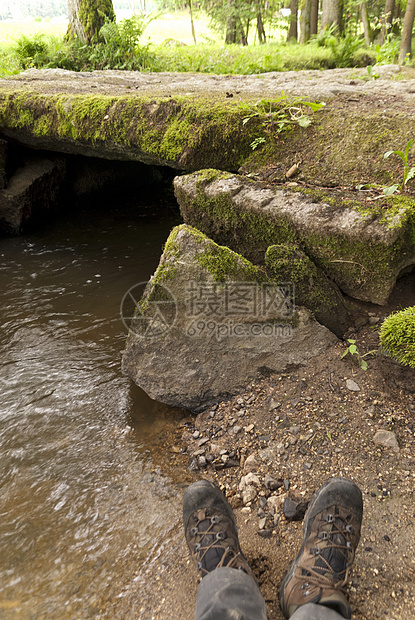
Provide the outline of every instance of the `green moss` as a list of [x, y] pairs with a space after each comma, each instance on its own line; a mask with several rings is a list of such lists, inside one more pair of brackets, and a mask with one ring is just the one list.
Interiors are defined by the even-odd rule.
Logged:
[[45, 114], [41, 116], [34, 122], [33, 129], [33, 131], [34, 135], [39, 136], [47, 134], [50, 129], [51, 125], [51, 120], [49, 116]]
[[80, 0], [79, 5], [78, 17], [80, 22], [82, 25], [86, 42], [90, 43], [97, 40], [98, 34], [101, 28], [104, 24], [106, 20], [115, 21], [116, 17], [113, 9], [112, 0]]
[[[377, 243], [370, 243], [363, 241], [351, 240], [344, 236], [329, 237], [313, 234], [304, 239], [304, 244], [307, 252], [313, 259], [338, 285], [343, 291], [358, 298], [365, 299], [375, 298], [379, 299], [378, 303], [383, 303], [380, 299], [380, 291], [388, 290], [389, 285], [394, 282], [396, 271], [396, 266], [400, 264], [404, 247], [401, 239], [389, 246]], [[359, 289], [362, 289], [362, 296], [359, 296]]]
[[415, 368], [415, 307], [409, 307], [401, 311], [396, 312], [388, 316], [384, 321], [380, 330], [380, 342], [383, 350], [391, 357], [403, 365]]
[[271, 217], [266, 217], [261, 213], [252, 209], [240, 208], [232, 201], [232, 187], [228, 192], [224, 190], [213, 198], [207, 198], [205, 194], [205, 188], [212, 182], [220, 180], [225, 181], [232, 178], [231, 173], [220, 173], [216, 170], [207, 169], [198, 173], [196, 184], [196, 198], [191, 198], [179, 189], [177, 191], [183, 217], [187, 223], [199, 229], [219, 243], [230, 247], [256, 264], [264, 265], [264, 254], [268, 246], [277, 243], [295, 241], [296, 235], [292, 226], [285, 220], [278, 220]]
[[415, 244], [415, 202], [414, 198], [403, 194], [399, 194], [388, 197], [388, 208], [386, 212], [384, 212], [380, 221], [381, 223], [385, 223], [389, 229], [407, 227], [409, 236], [409, 243]]
[[316, 277], [317, 273], [316, 267], [304, 253], [300, 251], [298, 245], [292, 244], [271, 245], [267, 250], [265, 256], [265, 263], [267, 267], [275, 277], [284, 281], [297, 283], [310, 278]]
[[347, 315], [341, 295], [333, 285], [301, 249], [297, 244], [282, 244], [270, 246], [267, 250], [265, 260], [268, 274], [277, 282], [291, 283], [293, 289], [292, 293], [296, 304], [304, 306], [313, 312], [317, 320], [339, 335], [343, 334], [347, 319]]
[[164, 256], [168, 261], [172, 258], [176, 259], [180, 257], [180, 247], [176, 242], [177, 236], [181, 230], [192, 236], [200, 246], [200, 251], [195, 254], [195, 258], [200, 264], [204, 268], [213, 276], [215, 282], [224, 282], [228, 279], [235, 280], [262, 282], [267, 280], [265, 272], [251, 263], [247, 259], [226, 247], [218, 245], [199, 230], [186, 224], [175, 227], [169, 236], [164, 248]]
[[307, 254], [335, 280], [344, 291], [349, 292], [348, 282], [354, 281], [357, 285], [375, 291], [394, 279], [396, 271], [408, 249], [415, 244], [415, 202], [413, 198], [404, 194], [393, 195], [371, 202], [346, 197], [328, 190], [298, 187], [289, 188], [289, 191], [305, 195], [315, 202], [323, 202], [335, 209], [351, 209], [370, 221], [375, 220], [388, 231], [398, 228], [405, 228], [405, 233], [394, 243], [389, 245], [352, 239], [340, 234], [333, 236], [314, 234], [303, 240]]
[[39, 137], [67, 138], [100, 147], [108, 143], [126, 146], [141, 153], [144, 161], [158, 159], [162, 163], [172, 164], [187, 169], [197, 169], [210, 165], [218, 168], [237, 169], [250, 152], [250, 143], [258, 130], [255, 123], [247, 129], [243, 128], [244, 109], [239, 105], [224, 103], [201, 97], [196, 100], [185, 97], [155, 99], [150, 97], [128, 96], [48, 94], [13, 92], [2, 96], [0, 103], [0, 124], [10, 129], [22, 129]]
[[235, 280], [262, 282], [266, 280], [265, 273], [250, 263], [247, 259], [223, 246], [220, 246], [211, 241], [208, 249], [202, 253], [195, 256], [200, 264], [212, 274], [216, 282], [224, 282], [228, 279]]

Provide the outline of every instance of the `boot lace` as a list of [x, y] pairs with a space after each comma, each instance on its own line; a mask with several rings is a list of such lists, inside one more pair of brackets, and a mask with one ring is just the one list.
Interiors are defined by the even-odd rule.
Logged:
[[194, 540], [193, 552], [196, 557], [198, 570], [201, 572], [202, 578], [211, 571], [221, 566], [225, 566], [242, 569], [236, 565], [241, 554], [234, 549], [226, 531], [228, 518], [220, 514], [210, 515], [208, 509], [203, 509], [196, 512], [192, 517], [194, 524], [191, 528], [189, 533]]
[[333, 513], [323, 513], [320, 517], [316, 516], [314, 525], [317, 525], [315, 535], [311, 537], [307, 545], [308, 551], [298, 566], [299, 572], [304, 581], [301, 587], [304, 596], [309, 596], [314, 586], [323, 589], [328, 588], [338, 590], [344, 593], [351, 565], [353, 561], [355, 550], [353, 542], [354, 528], [350, 523], [351, 515], [340, 515], [337, 506]]

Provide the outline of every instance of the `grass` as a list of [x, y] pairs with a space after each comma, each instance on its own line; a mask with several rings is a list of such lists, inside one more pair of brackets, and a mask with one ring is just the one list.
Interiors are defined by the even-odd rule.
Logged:
[[49, 48], [53, 49], [60, 45], [67, 28], [67, 23], [37, 22], [33, 21], [29, 22], [18, 22], [0, 21], [0, 77], [4, 77], [18, 73], [22, 71], [15, 49], [18, 39], [23, 35], [30, 37], [37, 35], [43, 35], [48, 44]]
[[336, 63], [332, 60], [330, 50], [313, 46], [288, 45], [275, 43], [268, 43], [264, 45], [252, 45], [245, 47], [236, 45], [200, 44], [190, 47], [168, 47], [160, 44], [155, 51], [155, 59], [153, 63], [153, 70], [160, 71], [186, 71], [222, 74], [250, 74], [303, 69], [318, 69], [334, 67]]
[[[176, 13], [162, 15], [150, 22], [140, 40], [142, 61], [136, 58], [134, 63], [121, 62], [113, 68], [138, 69], [149, 71], [157, 71], [202, 72], [220, 74], [248, 74], [307, 69], [325, 69], [344, 66], [365, 66], [376, 63], [376, 50], [363, 48], [356, 49], [353, 41], [341, 41], [332, 46], [319, 45], [315, 42], [307, 45], [285, 44], [285, 30], [275, 30], [268, 34], [270, 42], [260, 46], [255, 40], [255, 30], [252, 26], [250, 46], [223, 45], [223, 36], [210, 28], [209, 18], [198, 12], [194, 16], [197, 44], [194, 45], [191, 30], [189, 11], [181, 11]], [[53, 59], [49, 66], [62, 66], [76, 70], [90, 69], [87, 51], [85, 56], [87, 60], [77, 65], [59, 64], [66, 53], [62, 40], [68, 24], [42, 21], [43, 22], [0, 22], [0, 78], [22, 71], [15, 49], [18, 39], [23, 35], [30, 37], [41, 36], [48, 46], [48, 57]], [[105, 53], [95, 47], [95, 68], [106, 68], [112, 66], [105, 57]], [[76, 59], [78, 51], [73, 49], [72, 54]], [[34, 61], [35, 66], [45, 66]], [[26, 66], [31, 66], [31, 58]], [[59, 49], [61, 54], [55, 55]]]

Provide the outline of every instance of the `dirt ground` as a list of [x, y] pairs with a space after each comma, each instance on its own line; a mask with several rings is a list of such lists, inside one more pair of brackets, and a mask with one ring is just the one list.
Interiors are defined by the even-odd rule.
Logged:
[[[278, 586], [291, 559], [295, 557], [302, 539], [302, 521], [288, 521], [283, 513], [284, 497], [306, 503], [318, 487], [330, 476], [343, 476], [354, 480], [361, 488], [364, 500], [362, 535], [349, 585], [349, 592], [354, 618], [372, 620], [386, 619], [401, 620], [415, 618], [415, 372], [398, 365], [379, 354], [367, 356], [368, 370], [364, 372], [349, 355], [341, 359], [347, 342], [340, 341], [304, 367], [295, 367], [281, 375], [261, 378], [247, 387], [246, 392], [197, 415], [186, 415], [163, 431], [153, 457], [161, 469], [177, 480], [177, 493], [194, 480], [206, 478], [216, 482], [225, 492], [235, 510], [242, 549], [255, 573], [268, 606], [268, 620], [280, 620], [283, 616], [278, 604]], [[179, 515], [166, 541], [156, 541], [144, 564], [137, 568], [129, 583], [120, 584], [121, 592], [117, 598], [103, 602], [102, 618], [135, 618], [162, 620], [193, 617], [198, 579], [185, 544]], [[379, 347], [377, 330], [384, 317], [393, 310], [415, 302], [415, 272], [400, 279], [389, 303], [385, 308], [362, 303], [355, 307], [355, 325], [345, 334], [345, 338], [354, 338], [362, 355]], [[252, 470], [259, 480], [251, 500], [245, 501], [239, 488], [241, 478]], [[378, 430], [392, 431], [397, 439], [396, 447], [386, 447], [373, 442]], [[267, 474], [281, 487], [271, 491], [264, 484]], [[359, 388], [352, 392], [346, 380], [353, 380]]]

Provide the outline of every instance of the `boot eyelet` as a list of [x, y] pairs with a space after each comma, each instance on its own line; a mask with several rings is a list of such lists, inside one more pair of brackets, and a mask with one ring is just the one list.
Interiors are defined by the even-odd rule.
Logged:
[[194, 547], [194, 552], [196, 553], [200, 550], [201, 546], [201, 544], [200, 543], [196, 543]]
[[345, 527], [346, 532], [351, 533], [353, 533], [353, 527], [350, 525], [346, 525], [346, 529]]
[[328, 533], [324, 531], [321, 533], [321, 537], [323, 540], [327, 540], [328, 538]]
[[328, 514], [327, 517], [327, 522], [329, 523], [333, 522], [334, 518], [334, 516], [330, 514]]
[[347, 548], [350, 549], [352, 548], [352, 544], [349, 542], [347, 542], [346, 545]]
[[225, 532], [217, 532], [216, 535], [216, 540], [223, 540], [226, 536]]
[[212, 516], [210, 520], [212, 525], [216, 524], [220, 522], [220, 517], [216, 515], [214, 516]]
[[191, 528], [190, 532], [191, 536], [196, 536], [197, 532], [198, 534], [198, 529], [196, 527], [192, 527], [194, 528]]

